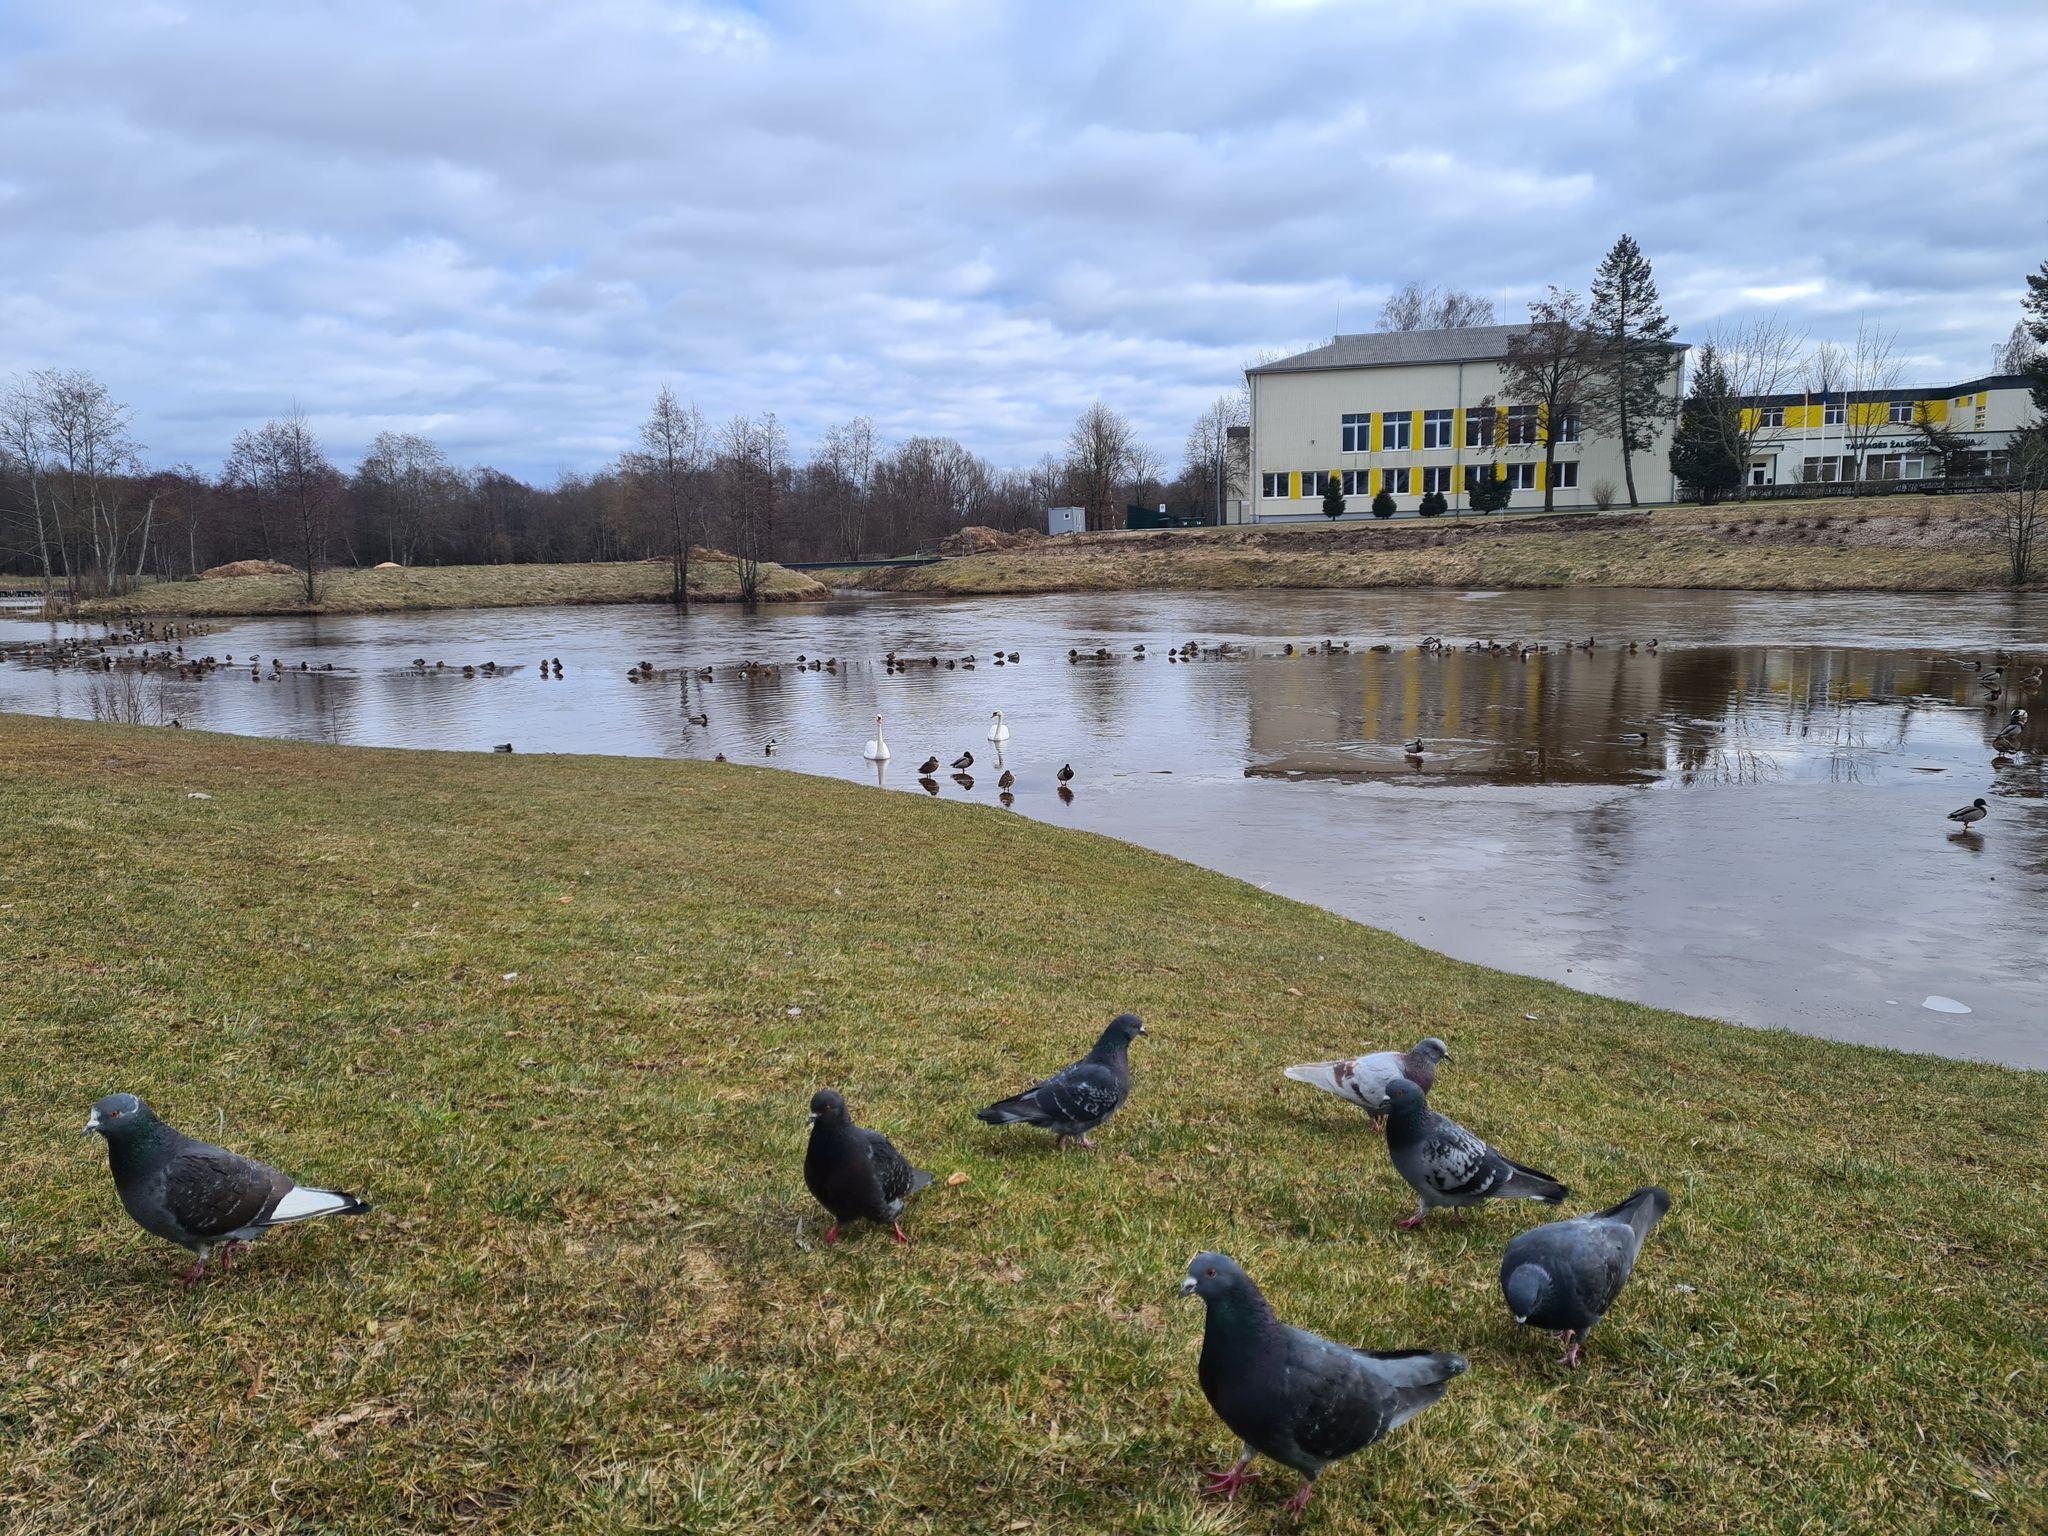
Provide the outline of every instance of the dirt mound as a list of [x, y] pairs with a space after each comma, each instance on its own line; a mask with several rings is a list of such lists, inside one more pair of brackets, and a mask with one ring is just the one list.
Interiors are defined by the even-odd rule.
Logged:
[[1039, 530], [1028, 528], [1011, 533], [980, 525], [970, 525], [941, 541], [939, 548], [941, 553], [949, 555], [964, 555], [1000, 552], [1019, 548], [1045, 539], [1046, 535]]
[[374, 570], [399, 570], [404, 568], [400, 563], [389, 561], [379, 563], [371, 568]]
[[230, 562], [207, 569], [200, 574], [200, 580], [221, 580], [263, 575], [289, 575], [294, 573], [294, 567], [274, 560], [253, 559]]

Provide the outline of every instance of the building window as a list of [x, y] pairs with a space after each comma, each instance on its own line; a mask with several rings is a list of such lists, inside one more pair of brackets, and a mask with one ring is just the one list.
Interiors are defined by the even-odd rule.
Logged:
[[1823, 426], [1842, 426], [1845, 422], [1845, 404], [1841, 402], [1823, 402]]
[[1518, 405], [1508, 407], [1507, 432], [1507, 443], [1511, 445], [1531, 445], [1537, 443], [1540, 417], [1539, 407], [1532, 405]]
[[1301, 488], [1301, 496], [1305, 499], [1321, 499], [1329, 478], [1328, 472], [1311, 470], [1300, 472]]
[[1359, 469], [1342, 471], [1342, 486], [1345, 497], [1369, 495], [1370, 470]]
[[1465, 466], [1465, 486], [1468, 493], [1481, 480], [1495, 477], [1495, 467], [1489, 464], [1479, 464]]
[[1519, 490], [1531, 490], [1536, 488], [1538, 465], [1535, 461], [1508, 464], [1508, 482], [1511, 488]]
[[1381, 447], [1386, 450], [1408, 450], [1411, 446], [1411, 431], [1412, 419], [1409, 412], [1386, 412], [1383, 418]]
[[1908, 401], [1891, 401], [1888, 410], [1888, 421], [1892, 424], [1912, 424], [1915, 418], [1914, 402]]
[[1422, 488], [1424, 493], [1439, 493], [1448, 494], [1452, 492], [1454, 483], [1454, 467], [1449, 465], [1425, 466], [1422, 471]]
[[1855, 479], [1855, 466], [1853, 456], [1829, 456], [1806, 457], [1801, 466], [1801, 481], [1807, 483], [1830, 483]]
[[1579, 466], [1578, 461], [1557, 461], [1553, 467], [1554, 471], [1553, 486], [1560, 489], [1572, 489], [1577, 487]]
[[1289, 494], [1289, 478], [1287, 472], [1263, 473], [1261, 479], [1262, 496], [1269, 499], [1286, 499]]
[[1406, 467], [1383, 469], [1382, 474], [1382, 488], [1389, 493], [1397, 495], [1409, 495], [1411, 486], [1411, 470]]
[[1465, 447], [1470, 448], [1489, 448], [1493, 446], [1495, 431], [1495, 411], [1490, 407], [1477, 407], [1467, 411], [1466, 418]]
[[1366, 413], [1346, 413], [1341, 418], [1342, 452], [1367, 452], [1370, 448], [1370, 416]]
[[1555, 436], [1555, 440], [1562, 443], [1577, 443], [1580, 431], [1578, 417], [1572, 413], [1561, 413], [1558, 418], [1558, 426]]
[[1448, 409], [1424, 411], [1422, 448], [1427, 449], [1442, 449], [1452, 447], [1453, 412]]
[[1761, 407], [1758, 414], [1758, 427], [1782, 429], [1784, 425], [1784, 407], [1780, 405]]

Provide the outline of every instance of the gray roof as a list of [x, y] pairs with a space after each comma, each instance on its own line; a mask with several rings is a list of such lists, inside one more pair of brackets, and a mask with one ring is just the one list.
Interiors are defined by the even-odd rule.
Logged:
[[1246, 370], [1253, 375], [1351, 368], [1501, 361], [1507, 357], [1510, 340], [1531, 330], [1527, 323], [1450, 329], [1337, 335], [1330, 344]]

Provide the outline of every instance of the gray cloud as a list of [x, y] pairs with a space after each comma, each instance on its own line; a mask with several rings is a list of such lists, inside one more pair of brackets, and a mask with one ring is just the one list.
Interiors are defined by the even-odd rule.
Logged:
[[2014, 319], [2022, 274], [2048, 253], [2048, 137], [2031, 88], [2048, 68], [2048, 17], [2032, 2], [1927, 12], [1915, 4], [1473, 4], [1407, 8], [1294, 3], [702, 5], [675, 0], [327, 5], [15, 0], [0, 28], [0, 371], [56, 364], [93, 368], [130, 402], [155, 458], [216, 464], [232, 433], [298, 401], [344, 462], [385, 426], [432, 431], [458, 456], [538, 476], [596, 465], [622, 445], [664, 379], [714, 415], [777, 409], [802, 446], [833, 420], [868, 412], [888, 434], [946, 432], [1004, 464], [1035, 459], [1097, 395], [1130, 412], [1171, 459], [1189, 420], [1259, 351], [1367, 324], [1385, 292], [1410, 277], [1474, 287], [1520, 305], [1550, 281], [1582, 287], [1603, 248], [1624, 229], [1646, 246], [1684, 333], [1773, 306], [1817, 337], [1848, 335], [1863, 314], [1900, 333], [1900, 350], [1929, 382], [1980, 371]]

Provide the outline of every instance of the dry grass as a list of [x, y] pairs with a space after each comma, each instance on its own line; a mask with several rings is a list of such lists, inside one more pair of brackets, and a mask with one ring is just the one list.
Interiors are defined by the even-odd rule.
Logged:
[[[763, 769], [671, 762], [385, 753], [14, 718], [0, 719], [0, 806], [9, 828], [0, 991], [7, 1200], [0, 1202], [0, 1526], [12, 1532], [1274, 1531], [1288, 1482], [1271, 1470], [1227, 1512], [1197, 1503], [1194, 1472], [1233, 1449], [1195, 1386], [1200, 1314], [1171, 1300], [1186, 1256], [1211, 1245], [1239, 1255], [1290, 1319], [1359, 1343], [1459, 1348], [1474, 1368], [1426, 1418], [1327, 1478], [1310, 1518], [1316, 1531], [2040, 1531], [2048, 1517], [2048, 1180], [2040, 1151], [2048, 1078], [1720, 1026], [1478, 969], [1162, 857], [1011, 816]], [[1452, 1042], [1439, 1105], [1575, 1187], [1574, 1211], [1655, 1178], [1678, 1202], [1579, 1373], [1510, 1322], [1495, 1287], [1500, 1246], [1541, 1213], [1504, 1207], [1398, 1234], [1407, 1196], [1359, 1116], [1278, 1074], [1282, 1063], [1432, 1031]], [[175, 1290], [178, 1257], [120, 1214], [99, 1148], [75, 1133], [96, 1096], [135, 1088], [180, 1124], [372, 1198], [373, 1215], [279, 1234], [219, 1283]], [[867, 1233], [828, 1251], [799, 1175], [807, 1095], [826, 1082], [941, 1177], [911, 1211], [912, 1248]], [[1134, 1099], [1089, 1157], [974, 1122], [971, 1109], [1070, 1056], [1120, 1007], [1145, 1014]]]
[[[320, 602], [308, 609], [300, 576], [261, 575], [220, 580], [158, 583], [125, 596], [80, 604], [80, 617], [224, 617], [303, 613], [341, 614], [423, 609], [564, 605], [668, 601], [672, 575], [666, 562], [622, 562], [600, 564], [452, 566], [330, 571], [319, 577]], [[691, 567], [691, 594], [700, 601], [735, 601], [738, 597], [737, 567], [728, 562], [696, 562]], [[763, 597], [770, 601], [823, 599], [828, 591], [810, 578], [774, 565], [762, 570]]]
[[1379, 586], [1712, 588], [1716, 589], [1945, 591], [1995, 588], [2004, 581], [2005, 564], [1984, 498], [1903, 496], [1671, 509], [1650, 513], [1274, 526], [1065, 536], [1017, 550], [953, 559], [915, 569], [859, 572], [834, 580], [879, 590], [967, 595], [1069, 591], [1284, 588], [1353, 589]]

